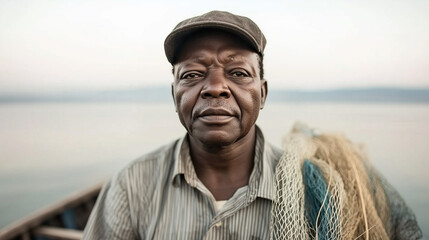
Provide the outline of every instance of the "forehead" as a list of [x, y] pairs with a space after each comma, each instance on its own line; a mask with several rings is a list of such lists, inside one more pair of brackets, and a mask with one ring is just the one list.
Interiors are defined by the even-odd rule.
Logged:
[[194, 54], [199, 51], [223, 51], [242, 52], [253, 53], [257, 54], [248, 43], [237, 36], [228, 32], [214, 29], [203, 29], [188, 35], [183, 41], [177, 53], [177, 59], [176, 63], [180, 62]]

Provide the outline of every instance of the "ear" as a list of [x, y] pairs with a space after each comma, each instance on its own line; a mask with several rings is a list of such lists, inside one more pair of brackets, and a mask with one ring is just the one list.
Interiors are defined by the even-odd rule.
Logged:
[[172, 83], [171, 84], [171, 92], [173, 100], [175, 106], [175, 110], [177, 113], [177, 106], [175, 96], [174, 86], [174, 82]]
[[265, 79], [261, 79], [261, 102], [260, 109], [263, 109], [264, 107], [268, 92], [268, 84], [266, 80]]

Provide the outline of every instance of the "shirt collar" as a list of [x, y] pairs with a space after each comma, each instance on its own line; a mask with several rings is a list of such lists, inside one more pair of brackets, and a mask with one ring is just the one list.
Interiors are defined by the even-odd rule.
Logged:
[[[282, 153], [283, 152], [265, 141], [263, 134], [259, 127], [256, 125], [256, 139], [255, 150], [254, 167], [250, 176], [248, 192], [248, 200], [252, 201], [257, 197], [265, 198], [273, 201], [274, 185], [274, 175], [275, 167]], [[179, 186], [184, 179], [191, 187], [196, 187], [198, 180], [192, 161], [191, 161], [189, 145], [187, 135], [181, 138], [176, 146], [174, 157], [174, 167], [173, 171], [172, 182], [175, 186]], [[183, 178], [179, 176], [184, 176]]]

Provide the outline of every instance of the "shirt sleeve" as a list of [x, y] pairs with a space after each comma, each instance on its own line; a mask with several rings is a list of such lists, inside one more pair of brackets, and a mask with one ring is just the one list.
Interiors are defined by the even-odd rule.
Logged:
[[130, 208], [126, 190], [120, 180], [118, 175], [117, 175], [103, 187], [99, 195], [96, 203], [92, 211], [84, 231], [82, 239], [89, 239], [93, 240], [102, 239], [112, 239], [116, 240], [123, 239], [136, 239], [133, 228], [131, 223]]

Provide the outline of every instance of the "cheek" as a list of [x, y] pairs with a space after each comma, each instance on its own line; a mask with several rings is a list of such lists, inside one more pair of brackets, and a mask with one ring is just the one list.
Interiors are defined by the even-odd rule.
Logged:
[[244, 98], [242, 99], [243, 103], [242, 105], [244, 109], [244, 105], [245, 107], [244, 111], [246, 115], [247, 116], [243, 116], [243, 123], [247, 126], [253, 126], [255, 123], [258, 117], [261, 105], [260, 102], [261, 97], [259, 91], [253, 89], [249, 89], [251, 90], [248, 90], [248, 95]]
[[179, 117], [182, 122], [183, 123], [188, 122], [192, 117], [192, 111], [197, 100], [198, 95], [194, 94], [196, 92], [191, 89], [183, 88], [179, 88], [177, 92], [176, 93], [176, 98], [175, 100]]
[[253, 117], [255, 120], [255, 122], [257, 117], [258, 117], [261, 105], [261, 99], [260, 92], [256, 90], [252, 93], [252, 101], [253, 113]]
[[254, 88], [249, 88], [251, 89], [246, 89], [246, 94], [242, 94], [241, 100], [241, 104], [240, 104], [247, 114], [253, 115], [257, 116], [258, 115], [261, 104], [261, 98], [260, 91]]

